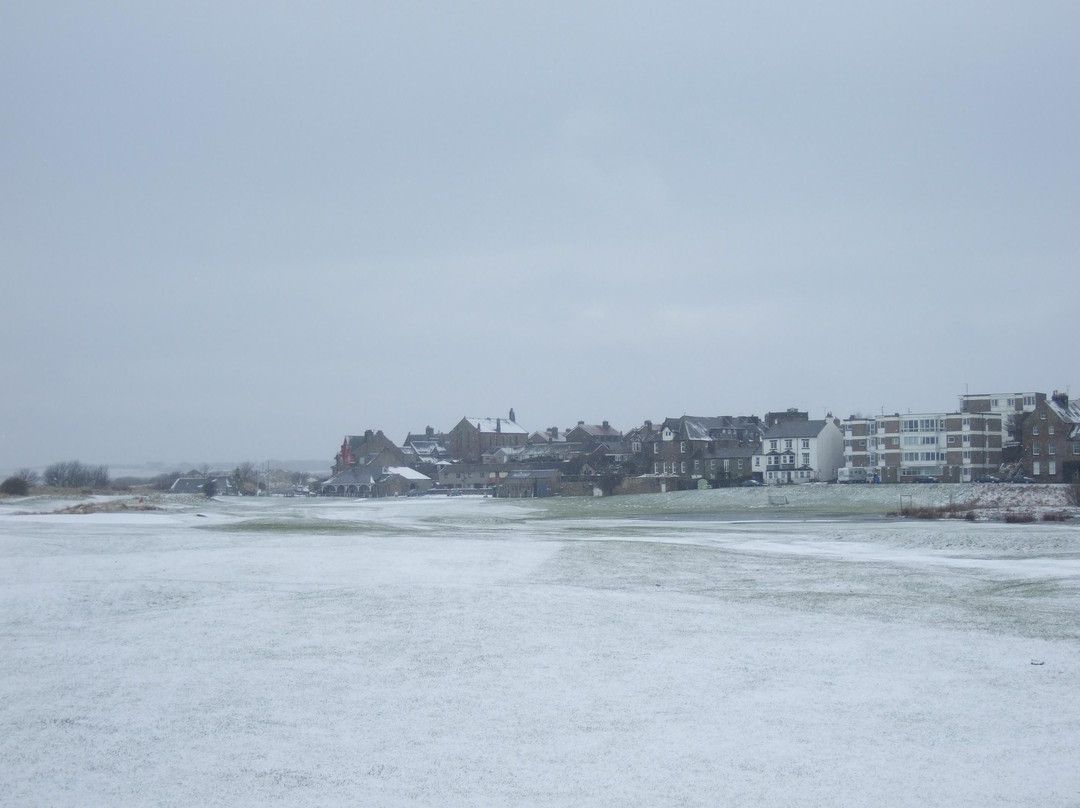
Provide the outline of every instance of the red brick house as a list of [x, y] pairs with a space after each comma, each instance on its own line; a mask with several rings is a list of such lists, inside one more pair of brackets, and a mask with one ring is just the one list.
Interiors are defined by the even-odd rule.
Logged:
[[1023, 467], [1026, 474], [1038, 482], [1053, 483], [1070, 482], [1080, 477], [1080, 401], [1070, 401], [1067, 394], [1055, 392], [1051, 397], [1039, 402], [1035, 409], [1023, 422]]

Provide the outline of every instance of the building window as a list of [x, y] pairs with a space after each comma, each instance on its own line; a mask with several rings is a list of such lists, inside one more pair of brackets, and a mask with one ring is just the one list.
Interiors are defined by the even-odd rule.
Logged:
[[1056, 446], [1054, 442], [1048, 442], [1048, 455], [1056, 455]]
[[685, 474], [687, 470], [687, 466], [685, 461], [681, 461], [681, 474]]
[[1035, 402], [1035, 396], [1024, 396], [1024, 406], [1034, 406]]
[[1055, 425], [1049, 423], [1048, 428], [1048, 435], [1054, 435], [1055, 433]]
[[810, 465], [810, 453], [805, 451], [802, 455], [802, 465]]
[[1040, 411], [1039, 416], [1040, 420], [1046, 420], [1046, 412], [1047, 411], [1044, 410]]
[[659, 450], [660, 446], [659, 442], [655, 442], [653, 445], [654, 450], [654, 454], [659, 454]]
[[655, 464], [654, 462], [654, 474], [660, 474], [660, 465], [657, 461]]
[[1039, 461], [1035, 461], [1032, 465], [1032, 469], [1033, 475], [1037, 476], [1041, 474], [1041, 465]]
[[1037, 456], [1041, 454], [1040, 443], [1036, 442], [1032, 444], [1032, 455]]
[[1074, 442], [1072, 445], [1072, 455], [1080, 455], [1080, 442]]
[[785, 447], [784, 445], [785, 450], [791, 450], [792, 448], [792, 440], [788, 439], [786, 440], [785, 441]]
[[694, 464], [694, 471], [696, 472], [700, 470], [700, 461], [695, 459]]
[[1040, 433], [1040, 428], [1037, 424], [1032, 427], [1032, 435], [1037, 437]]
[[685, 453], [686, 451], [686, 442], [681, 440], [680, 445], [680, 453]]
[[809, 449], [810, 447], [810, 443], [809, 439], [803, 439], [802, 442], [802, 448], [805, 449]]
[[775, 452], [778, 448], [778, 440], [772, 439], [774, 440], [770, 440], [770, 449]]
[[948, 444], [951, 445], [955, 444], [955, 436], [950, 435], [949, 437], [948, 435]]

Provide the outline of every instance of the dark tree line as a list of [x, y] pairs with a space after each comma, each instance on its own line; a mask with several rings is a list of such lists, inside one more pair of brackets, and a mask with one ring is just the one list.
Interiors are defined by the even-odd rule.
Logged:
[[44, 485], [65, 488], [104, 488], [109, 486], [110, 482], [108, 467], [103, 465], [99, 466], [89, 466], [77, 461], [66, 461], [52, 464], [45, 469], [43, 476]]

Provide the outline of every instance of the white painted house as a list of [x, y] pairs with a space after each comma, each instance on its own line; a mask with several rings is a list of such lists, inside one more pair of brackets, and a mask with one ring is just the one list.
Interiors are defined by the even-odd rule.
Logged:
[[753, 470], [765, 484], [824, 482], [836, 481], [838, 469], [844, 464], [843, 449], [843, 434], [834, 419], [781, 422], [767, 431], [763, 437], [761, 445], [753, 458]]

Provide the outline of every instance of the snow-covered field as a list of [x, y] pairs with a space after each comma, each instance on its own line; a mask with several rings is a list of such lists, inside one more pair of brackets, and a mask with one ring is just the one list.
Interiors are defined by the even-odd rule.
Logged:
[[36, 499], [0, 501], [0, 804], [23, 806], [329, 806], [909, 806], [1080, 805], [1080, 530], [1075, 523], [901, 522], [879, 516], [903, 495], [929, 505], [957, 497], [958, 486], [829, 487], [784, 492], [749, 490], [513, 503], [464, 497], [370, 501], [164, 499], [161, 512], [46, 515], [69, 502]]

